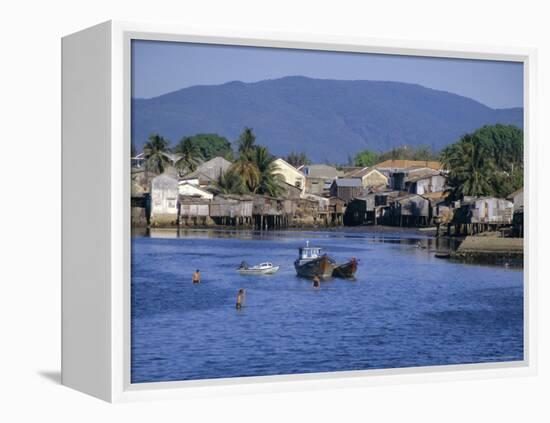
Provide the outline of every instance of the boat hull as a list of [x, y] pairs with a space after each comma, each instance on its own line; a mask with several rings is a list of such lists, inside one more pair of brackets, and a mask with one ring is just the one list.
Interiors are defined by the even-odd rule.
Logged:
[[268, 275], [276, 273], [279, 269], [279, 266], [274, 266], [274, 267], [267, 269], [238, 269], [238, 272], [243, 275]]
[[357, 260], [350, 260], [350, 261], [335, 267], [333, 272], [333, 276], [336, 277], [348, 279], [355, 279], [355, 274], [357, 270]]
[[316, 276], [324, 279], [332, 277], [335, 265], [327, 255], [311, 260], [305, 261], [296, 260], [295, 264], [295, 268], [298, 276], [306, 278], [312, 278]]

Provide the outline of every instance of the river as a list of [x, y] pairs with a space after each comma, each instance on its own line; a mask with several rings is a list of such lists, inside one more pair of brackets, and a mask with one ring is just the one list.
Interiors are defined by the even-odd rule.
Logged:
[[[523, 360], [523, 269], [455, 263], [434, 257], [437, 239], [403, 233], [387, 234], [374, 233], [281, 231], [264, 233], [205, 230], [164, 231], [132, 236], [131, 335], [131, 383], [269, 375], [511, 361]], [[356, 281], [335, 279], [321, 283], [321, 289], [313, 289], [310, 281], [296, 277], [293, 265], [298, 249], [307, 239], [341, 261], [355, 256], [360, 262]], [[235, 271], [243, 259], [253, 265], [267, 260], [282, 267], [277, 274], [269, 276], [242, 276]], [[245, 307], [236, 311], [235, 302], [238, 288], [247, 289]], [[196, 269], [201, 269], [202, 283], [193, 286], [190, 279]]]

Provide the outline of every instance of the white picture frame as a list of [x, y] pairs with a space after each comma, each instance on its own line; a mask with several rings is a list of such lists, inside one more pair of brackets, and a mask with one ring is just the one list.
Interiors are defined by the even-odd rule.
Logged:
[[[536, 51], [532, 49], [400, 40], [389, 40], [286, 33], [246, 32], [110, 21], [65, 37], [62, 41], [62, 362], [62, 384], [110, 402], [226, 394], [267, 392], [419, 382], [429, 382], [532, 375], [536, 373], [536, 317], [535, 232], [530, 230], [530, 223], [536, 221], [533, 193], [537, 192], [535, 173], [536, 139], [532, 129], [535, 116]], [[441, 366], [277, 376], [268, 376], [180, 382], [130, 383], [130, 176], [130, 41], [139, 39], [221, 44], [455, 58], [514, 61], [524, 64], [524, 107], [526, 218], [524, 285], [524, 360], [520, 362]]]

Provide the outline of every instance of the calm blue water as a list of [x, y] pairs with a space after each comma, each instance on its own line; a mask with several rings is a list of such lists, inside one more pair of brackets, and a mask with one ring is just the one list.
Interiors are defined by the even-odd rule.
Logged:
[[[384, 235], [348, 233], [281, 232], [265, 235], [207, 231], [169, 232], [160, 232], [147, 237], [133, 236], [132, 244], [132, 382], [163, 381], [282, 374], [523, 360], [523, 272], [516, 269], [453, 263], [433, 257], [434, 239], [415, 239], [407, 235]], [[322, 247], [338, 259], [357, 257], [360, 263], [356, 282], [335, 279], [321, 284], [321, 289], [314, 290], [309, 281], [295, 277], [293, 264], [298, 248], [306, 239]], [[283, 267], [273, 276], [240, 276], [235, 270], [243, 259], [254, 264], [268, 260]], [[247, 289], [246, 307], [239, 311], [234, 308], [238, 288]], [[191, 285], [191, 275], [196, 268], [201, 269], [203, 281], [200, 285]], [[417, 248], [418, 242], [429, 248]]]

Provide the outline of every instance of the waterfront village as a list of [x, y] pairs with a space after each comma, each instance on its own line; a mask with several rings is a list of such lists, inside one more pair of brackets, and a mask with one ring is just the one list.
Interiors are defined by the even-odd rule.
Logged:
[[[223, 181], [234, 169], [235, 164], [223, 157], [217, 156], [205, 161], [199, 161], [190, 169], [182, 171], [176, 164], [179, 158], [175, 152], [162, 152], [164, 162], [161, 173], [149, 171], [147, 154], [143, 152], [131, 158], [131, 219], [133, 227], [225, 227], [235, 229], [252, 229], [264, 231], [293, 228], [325, 228], [343, 226], [381, 225], [414, 228], [433, 232], [437, 236], [497, 235], [502, 238], [523, 238], [523, 187], [503, 198], [492, 196], [463, 196], [460, 200], [452, 199], [448, 180], [449, 172], [441, 162], [433, 160], [388, 159], [369, 166], [340, 166], [318, 163], [310, 163], [294, 166], [281, 157], [271, 157], [269, 164], [277, 185], [276, 196], [251, 192], [235, 193], [225, 187]], [[522, 253], [522, 240], [511, 250]]]

